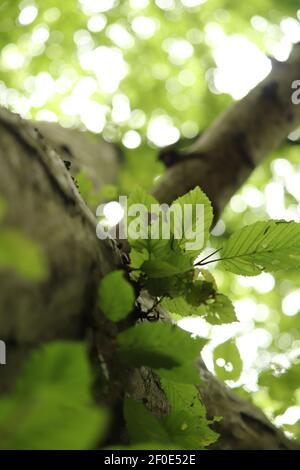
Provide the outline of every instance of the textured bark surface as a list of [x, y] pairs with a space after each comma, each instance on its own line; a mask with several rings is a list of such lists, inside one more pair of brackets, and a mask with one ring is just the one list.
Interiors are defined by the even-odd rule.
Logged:
[[70, 168], [70, 173], [75, 177], [80, 172], [84, 172], [88, 178], [93, 184], [93, 186], [96, 191], [100, 190], [103, 185], [116, 183], [118, 179], [120, 164], [122, 157], [120, 149], [115, 145], [106, 142], [106, 141], [88, 133], [78, 132], [78, 130], [62, 128], [61, 126], [46, 122], [35, 122], [34, 127], [38, 129], [51, 146], [59, 155], [64, 160], [71, 163]]
[[[85, 324], [94, 307], [96, 287], [101, 276], [113, 269], [119, 261], [117, 252], [111, 242], [105, 241], [100, 244], [95, 235], [96, 220], [81, 198], [75, 185], [62, 160], [57, 153], [35, 129], [33, 125], [1, 108], [0, 117], [0, 194], [9, 205], [4, 225], [17, 229], [40, 245], [44, 252], [49, 265], [49, 279], [42, 283], [33, 283], [23, 280], [12, 272], [0, 270], [0, 329], [1, 339], [12, 345], [8, 350], [8, 366], [1, 368], [1, 376], [0, 391], [4, 384], [4, 376], [16, 370], [25, 350], [29, 347], [50, 339], [82, 337], [85, 331]], [[17, 344], [21, 349], [12, 347]]]
[[[220, 116], [216, 120], [183, 155], [174, 155], [176, 163], [168, 169], [159, 181], [154, 191], [154, 195], [162, 202], [170, 202], [198, 185], [205, 191], [213, 202], [216, 214], [220, 215], [226, 203], [266, 155], [275, 149], [300, 122], [300, 105], [294, 105], [291, 100], [292, 92], [292, 82], [300, 78], [300, 43], [294, 47], [290, 57], [287, 62], [281, 63], [274, 61], [272, 70], [268, 77], [254, 89], [242, 100], [234, 104]], [[172, 163], [172, 150], [167, 150], [170, 163]]]
[[19, 279], [15, 275], [6, 273], [1, 278], [0, 317], [0, 329], [2, 337], [6, 340], [32, 344], [52, 338], [73, 336], [81, 331], [82, 323], [90, 303], [89, 299], [95, 288], [95, 282], [115, 266], [117, 259], [113, 244], [107, 240], [100, 244], [95, 235], [96, 220], [81, 198], [75, 185], [62, 160], [56, 152], [36, 130], [33, 125], [1, 109], [0, 120], [0, 129], [1, 137], [0, 156], [1, 164], [0, 193], [9, 204], [5, 223], [9, 226], [18, 228], [42, 247], [49, 263], [50, 274], [49, 281], [41, 285], [28, 283]]
[[[125, 392], [142, 401], [158, 416], [167, 413], [168, 405], [157, 378], [151, 371], [144, 369], [131, 371], [121, 368], [114, 353], [115, 326], [104, 320], [95, 321], [96, 289], [101, 276], [120, 265], [121, 257], [115, 245], [110, 242], [97, 240], [95, 232], [95, 218], [82, 200], [73, 181], [62, 160], [66, 157], [65, 152], [76, 159], [76, 146], [72, 149], [69, 140], [67, 151], [56, 130], [46, 139], [35, 130], [35, 126], [2, 109], [0, 113], [0, 192], [8, 202], [8, 212], [5, 224], [19, 229], [42, 246], [49, 261], [50, 277], [44, 284], [32, 284], [21, 280], [11, 273], [1, 273], [0, 284], [0, 335], [8, 344], [8, 364], [1, 368], [0, 393], [10, 388], [28, 350], [41, 343], [52, 339], [88, 337], [93, 349], [91, 354], [97, 368], [105, 361], [110, 374], [105, 385], [105, 400], [114, 411], [115, 421], [112, 425], [111, 439], [127, 441], [122, 431], [121, 402]], [[263, 413], [251, 404], [236, 395], [208, 372], [203, 363], [199, 360], [199, 371], [203, 381], [199, 392], [210, 416], [224, 416], [216, 426], [222, 436], [214, 448], [223, 449], [283, 449], [298, 448], [298, 444], [290, 441], [270, 423]], [[213, 157], [208, 175], [213, 171], [222, 174], [225, 151], [230, 145], [232, 126], [236, 123], [234, 110], [241, 107], [246, 118], [246, 105], [238, 103], [205, 136], [203, 142], [214, 142], [212, 136], [215, 131], [219, 149], [220, 167], [217, 158]], [[161, 200], [169, 200], [183, 193], [193, 185], [202, 183], [193, 177], [186, 188], [172, 179], [171, 167], [156, 193]], [[238, 184], [220, 176], [216, 187], [215, 176], [211, 178], [212, 190], [202, 184], [210, 195], [214, 197], [215, 206], [221, 208]], [[243, 160], [240, 164], [236, 153], [235, 158], [236, 174], [248, 174], [250, 170]], [[255, 165], [272, 146], [260, 144], [261, 149], [253, 161]], [[276, 122], [283, 125], [285, 135], [292, 128], [277, 114]], [[90, 172], [97, 160], [93, 149], [89, 163]], [[183, 164], [203, 164], [196, 157]], [[252, 97], [248, 103], [248, 113], [254, 113]], [[252, 93], [265, 102], [266, 98], [261, 91]], [[224, 141], [223, 148], [218, 133], [220, 128]], [[294, 79], [295, 70], [292, 66], [290, 80]], [[190, 178], [189, 172], [183, 173], [184, 178]], [[182, 162], [172, 168], [179, 170]], [[48, 133], [39, 126], [41, 133]], [[269, 104], [271, 113], [271, 98]]]
[[269, 421], [263, 412], [252, 404], [235, 393], [209, 372], [204, 365], [202, 360], [199, 360], [198, 366], [202, 382], [199, 388], [200, 397], [206, 408], [208, 417], [222, 416], [222, 420], [214, 425], [214, 429], [220, 434], [220, 438], [212, 447], [213, 449], [232, 450], [269, 450], [273, 449], [280, 450], [299, 450], [300, 446], [298, 442], [290, 440]]

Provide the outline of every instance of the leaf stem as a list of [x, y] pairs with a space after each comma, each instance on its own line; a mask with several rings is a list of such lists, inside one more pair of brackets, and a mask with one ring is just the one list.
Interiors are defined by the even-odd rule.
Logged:
[[215, 254], [221, 250], [221, 248], [218, 249], [214, 251], [204, 258], [194, 265], [195, 266], [199, 266], [211, 263], [216, 261], [220, 261], [219, 260], [215, 260], [207, 261], [205, 264], [204, 261], [205, 261]]

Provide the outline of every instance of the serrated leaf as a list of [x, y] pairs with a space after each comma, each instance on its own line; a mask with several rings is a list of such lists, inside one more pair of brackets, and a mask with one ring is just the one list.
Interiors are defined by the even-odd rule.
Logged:
[[217, 290], [217, 286], [216, 281], [214, 277], [211, 272], [206, 269], [203, 269], [198, 267], [197, 269], [204, 280], [212, 284], [215, 290], [216, 292]]
[[124, 415], [130, 440], [133, 444], [137, 444], [145, 442], [153, 442], [157, 441], [164, 446], [167, 445], [171, 448], [184, 449], [201, 449], [208, 445], [216, 440], [217, 435], [209, 428], [205, 419], [193, 414], [189, 414], [186, 410], [171, 410], [170, 414], [164, 418], [160, 419], [155, 417], [144, 405], [131, 399], [126, 399], [124, 405]]
[[163, 421], [172, 442], [176, 443], [185, 449], [202, 449], [216, 441], [218, 435], [212, 430], [211, 430], [207, 424], [206, 419], [202, 419], [197, 416], [190, 414], [184, 410], [171, 412], [169, 416], [165, 417]]
[[170, 381], [186, 384], [190, 384], [195, 385], [199, 384], [201, 380], [199, 373], [195, 365], [196, 362], [195, 359], [186, 362], [182, 365], [177, 367], [170, 368], [170, 369], [163, 368], [154, 369], [159, 375], [160, 377]]
[[234, 341], [230, 339], [216, 347], [213, 352], [214, 366], [216, 374], [223, 380], [237, 380], [240, 376], [243, 368], [243, 364], [240, 355], [239, 350], [236, 345]]
[[214, 302], [210, 303], [204, 307], [206, 313], [203, 315], [206, 321], [214, 325], [218, 325], [227, 323], [231, 323], [237, 321], [237, 320], [233, 304], [232, 303], [229, 298], [222, 294], [216, 294]]
[[147, 250], [144, 248], [140, 250], [138, 250], [134, 248], [132, 248], [130, 252], [130, 267], [135, 270], [140, 269], [143, 263], [149, 258], [149, 254]]
[[206, 309], [206, 302], [213, 299], [215, 295], [215, 288], [211, 282], [204, 281], [197, 279], [195, 280], [190, 274], [187, 276], [182, 276], [179, 278], [180, 284], [180, 288], [174, 289], [173, 294], [163, 299], [162, 306], [171, 313], [182, 316], [197, 315], [202, 315], [204, 306]]
[[207, 341], [202, 338], [193, 339], [190, 334], [176, 326], [164, 323], [157, 322], [157, 323], [142, 322], [123, 332], [117, 337], [117, 348], [121, 358], [135, 366], [147, 366], [156, 369], [170, 369], [184, 365], [193, 361], [195, 362], [198, 357], [201, 350]]
[[185, 316], [189, 316], [196, 315], [197, 313], [197, 308], [196, 308], [192, 305], [188, 304], [184, 297], [180, 296], [181, 297], [167, 298], [163, 299], [162, 303], [161, 303], [163, 308], [164, 308], [169, 312], [183, 317]]
[[215, 294], [215, 290], [212, 283], [205, 281], [198, 280], [188, 284], [186, 287], [185, 298], [189, 305], [197, 306], [196, 307], [207, 302], [210, 298], [211, 300]]
[[[143, 254], [144, 262], [139, 265], [140, 269], [150, 278], [159, 278], [172, 276], [188, 272], [193, 268], [193, 264], [189, 256], [186, 255], [179, 246], [178, 241], [169, 239], [153, 239], [149, 238], [145, 239], [136, 240], [134, 244], [134, 251], [138, 251]], [[137, 255], [134, 253], [135, 259]]]
[[129, 194], [128, 201], [127, 203], [129, 208], [131, 205], [138, 204], [143, 204], [150, 212], [151, 210], [151, 206], [155, 204], [159, 204], [157, 200], [153, 196], [146, 192], [143, 188], [139, 187], [137, 187]]
[[270, 271], [296, 269], [300, 268], [300, 224], [295, 222], [277, 221], [272, 220], [265, 222], [257, 222], [251, 225], [245, 227], [233, 234], [225, 244], [221, 252], [222, 263], [225, 269], [236, 274], [247, 275], [256, 275], [264, 271]]
[[26, 364], [22, 374], [18, 380], [15, 392], [7, 398], [0, 399], [0, 449], [36, 449], [90, 449], [103, 437], [107, 423], [106, 412], [94, 404], [91, 395], [92, 376], [84, 344], [72, 342], [56, 342], [49, 344], [33, 354]]
[[170, 441], [168, 434], [158, 419], [152, 414], [147, 409], [143, 404], [135, 401], [133, 399], [127, 398], [124, 402], [124, 415], [130, 440], [132, 443], [153, 442], [157, 441], [163, 444], [168, 444]]
[[172, 410], [177, 411], [184, 410], [188, 410], [192, 414], [196, 416], [204, 418], [206, 415], [206, 411], [200, 400], [200, 396], [198, 390], [194, 385], [182, 383], [178, 383], [164, 379], [162, 379], [161, 383], [166, 394], [170, 405]]
[[[162, 213], [154, 198], [148, 195], [144, 191], [139, 190], [131, 195], [128, 202], [128, 207], [134, 203], [143, 204], [149, 212], [152, 211], [155, 220], [150, 226], [150, 220], [147, 228], [143, 228], [143, 238], [141, 237], [136, 240], [130, 239], [130, 243], [135, 251], [133, 254], [132, 267], [139, 268], [148, 276], [154, 278], [161, 278], [175, 275], [189, 271], [193, 266], [192, 260], [196, 257], [193, 250], [186, 249], [187, 243], [192, 244], [195, 240], [191, 238], [194, 233], [203, 233], [203, 237], [202, 244], [196, 249], [197, 255], [207, 240], [213, 215], [210, 202], [200, 188], [196, 188], [174, 202], [170, 209], [170, 214], [169, 229], [166, 233], [170, 237], [162, 236], [162, 227], [167, 227], [168, 223]], [[185, 217], [186, 205], [194, 211], [190, 218]], [[200, 205], [203, 210], [203, 220], [196, 212], [196, 205]], [[158, 227], [156, 239], [152, 235], [152, 231], [153, 227]], [[156, 204], [156, 209], [153, 208], [153, 204]], [[142, 254], [137, 256], [137, 251]]]
[[[203, 236], [202, 245], [195, 250], [191, 250], [190, 255], [194, 253], [199, 253], [204, 248], [209, 236], [209, 232], [213, 219], [213, 212], [211, 202], [203, 191], [198, 186], [185, 195], [175, 200], [172, 204], [170, 210], [174, 210], [175, 215], [174, 218], [174, 228], [176, 233], [176, 226], [181, 227], [184, 220], [185, 205], [188, 205], [193, 208], [193, 212], [192, 217], [187, 217], [184, 229], [184, 235], [180, 242], [180, 246], [186, 246], [186, 243], [190, 243], [194, 241], [193, 237], [196, 231], [202, 230]], [[203, 205], [203, 220], [200, 214], [196, 215], [196, 205]], [[178, 212], [176, 209], [178, 206]]]
[[151, 295], [156, 296], [162, 296], [173, 297], [184, 294], [185, 287], [186, 277], [190, 275], [190, 273], [185, 273], [182, 275], [178, 275], [169, 277], [159, 278], [149, 278], [144, 282], [145, 287]]
[[141, 267], [141, 270], [151, 278], [164, 278], [177, 275], [188, 271], [192, 269], [192, 266], [188, 258], [174, 253], [174, 255], [170, 256], [165, 259], [153, 258], [144, 262]]
[[135, 297], [133, 288], [129, 282], [124, 277], [124, 271], [118, 270], [110, 273], [103, 278], [100, 284], [98, 297], [99, 299], [99, 306], [102, 312], [112, 321], [117, 322], [126, 317], [131, 311], [134, 305]]
[[184, 297], [166, 298], [162, 300], [162, 307], [171, 313], [182, 317], [189, 316], [201, 316], [208, 322], [213, 325], [217, 325], [235, 322], [237, 320], [233, 304], [225, 295], [216, 293], [214, 299], [197, 307], [194, 305], [188, 303]]

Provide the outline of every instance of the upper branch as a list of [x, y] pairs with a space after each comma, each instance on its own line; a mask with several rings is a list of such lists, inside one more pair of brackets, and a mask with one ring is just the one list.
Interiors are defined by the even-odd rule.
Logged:
[[288, 60], [284, 64], [273, 60], [273, 68], [268, 77], [258, 85], [242, 100], [234, 104], [222, 114], [217, 119], [181, 157], [178, 162], [169, 168], [159, 181], [154, 193], [159, 201], [169, 203], [198, 185], [206, 192], [212, 201], [215, 209], [216, 215], [219, 216], [224, 206], [263, 158], [272, 152], [300, 122], [300, 106], [292, 103], [292, 84], [295, 80], [300, 79], [300, 42], [294, 48]]

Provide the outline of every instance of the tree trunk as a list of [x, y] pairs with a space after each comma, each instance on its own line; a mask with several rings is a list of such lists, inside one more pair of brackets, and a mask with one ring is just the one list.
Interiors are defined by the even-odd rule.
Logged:
[[[0, 325], [1, 339], [5, 340], [8, 345], [8, 364], [1, 372], [0, 390], [6, 387], [5, 376], [13, 374], [17, 370], [18, 358], [22, 359], [25, 349], [53, 339], [83, 337], [88, 318], [95, 306], [95, 295], [99, 279], [120, 263], [119, 254], [112, 243], [108, 239], [100, 243], [96, 237], [96, 219], [82, 199], [62, 159], [57, 152], [58, 146], [54, 149], [34, 125], [1, 108], [0, 117], [0, 158], [1, 162], [0, 193], [8, 205], [5, 224], [18, 229], [41, 246], [49, 263], [49, 279], [42, 283], [31, 283], [20, 278], [11, 272], [0, 271]], [[85, 137], [79, 133], [77, 141], [86, 140], [87, 161], [94, 161], [96, 170], [102, 151], [102, 144], [106, 152], [107, 144], [98, 143], [98, 153]], [[117, 163], [117, 154], [110, 149], [112, 165]], [[67, 143], [69, 136], [69, 130], [57, 129], [61, 134], [65, 131]], [[105, 165], [99, 179], [105, 181]], [[79, 161], [76, 152], [68, 157]], [[77, 145], [73, 134], [72, 139]]]
[[[114, 355], [113, 341], [116, 334], [116, 327], [102, 318], [95, 326], [96, 294], [99, 279], [108, 272], [121, 265], [121, 255], [115, 243], [107, 240], [99, 241], [95, 235], [96, 219], [82, 199], [63, 160], [73, 160], [78, 169], [83, 167], [98, 182], [112, 182], [117, 177], [119, 156], [117, 149], [101, 141], [91, 143], [81, 134], [45, 124], [34, 125], [1, 108], [0, 113], [0, 158], [1, 162], [0, 193], [9, 204], [5, 224], [17, 228], [41, 245], [49, 262], [49, 279], [37, 285], [27, 282], [8, 272], [0, 272], [0, 336], [7, 344], [7, 365], [1, 369], [0, 393], [11, 388], [27, 351], [43, 342], [55, 339], [90, 338], [97, 357], [104, 359], [111, 373], [111, 379], [107, 385], [106, 401], [115, 411], [115, 421], [111, 435], [120, 440], [123, 434], [120, 407], [125, 390], [138, 400], [147, 400], [147, 407], [158, 416], [168, 412], [168, 403], [156, 376], [149, 369], [130, 370], [125, 374]], [[209, 193], [218, 212], [256, 164], [290, 132], [300, 120], [300, 107], [291, 107], [289, 97], [291, 81], [300, 75], [299, 46], [289, 61], [277, 67], [263, 83], [247, 97], [222, 116], [193, 147], [186, 158], [169, 169], [154, 192], [161, 201], [169, 201], [199, 184]], [[221, 435], [214, 447], [220, 449], [285, 449], [298, 448], [298, 444], [289, 440], [273, 426], [260, 410], [236, 395], [210, 373], [200, 360], [199, 371], [203, 381], [199, 391], [209, 416], [224, 416], [216, 426]], [[262, 111], [268, 114], [268, 119], [261, 119]], [[111, 161], [111, 169], [107, 172], [105, 164]], [[255, 123], [261, 118], [260, 126]], [[223, 170], [226, 163], [228, 171]]]

